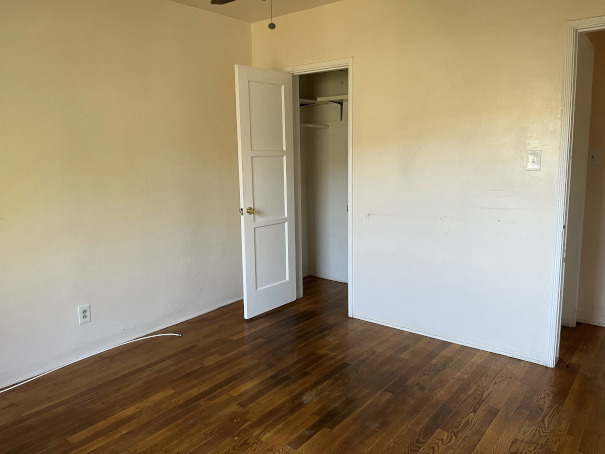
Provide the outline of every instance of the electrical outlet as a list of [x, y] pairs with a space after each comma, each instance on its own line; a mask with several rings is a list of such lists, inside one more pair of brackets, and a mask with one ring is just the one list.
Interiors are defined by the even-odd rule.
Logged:
[[91, 321], [91, 317], [90, 304], [86, 304], [88, 305], [82, 305], [78, 307], [78, 313], [79, 325], [83, 324], [88, 323]]

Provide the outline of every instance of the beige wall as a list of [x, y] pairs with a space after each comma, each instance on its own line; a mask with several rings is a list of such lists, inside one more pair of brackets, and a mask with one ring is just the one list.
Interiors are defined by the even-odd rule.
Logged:
[[[276, 68], [354, 56], [354, 193], [353, 202], [354, 316], [544, 363], [552, 275], [565, 25], [568, 20], [605, 15], [602, 0], [469, 1], [431, 0], [348, 0], [277, 19], [274, 32], [264, 23], [248, 24], [162, 0], [5, 0], [0, 4], [0, 338], [0, 386], [79, 358], [241, 297], [241, 281], [233, 63], [254, 64]], [[542, 172], [523, 171], [526, 149], [543, 150]], [[76, 306], [91, 303], [93, 323], [77, 326]]]
[[589, 35], [595, 46], [590, 137], [587, 185], [586, 193], [579, 294], [577, 317], [578, 321], [599, 324], [605, 326], [605, 32], [598, 32]]
[[[26, 376], [74, 360], [158, 328], [186, 319], [241, 297], [241, 273], [234, 80], [233, 64], [250, 64], [250, 24], [163, 0], [2, 0], [0, 10], [0, 387]], [[77, 305], [91, 303], [92, 324], [77, 326]]]
[[[353, 216], [354, 316], [542, 363], [547, 362], [547, 331], [553, 279], [557, 186], [562, 104], [561, 100], [566, 21], [605, 14], [603, 0], [525, 0], [461, 1], [439, 0], [348, 0], [276, 19], [277, 30], [269, 31], [264, 21], [252, 25], [253, 61], [256, 66], [275, 69], [353, 56]], [[542, 171], [524, 171], [526, 150], [542, 150]]]

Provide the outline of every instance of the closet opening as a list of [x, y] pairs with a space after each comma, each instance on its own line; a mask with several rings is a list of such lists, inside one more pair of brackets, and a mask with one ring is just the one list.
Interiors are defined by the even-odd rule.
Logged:
[[349, 277], [349, 138], [349, 68], [299, 75], [299, 89], [300, 195], [300, 224], [301, 236], [300, 247], [302, 259], [302, 277], [312, 276], [348, 284]]
[[605, 268], [605, 134], [603, 126], [605, 119], [605, 30], [588, 33], [579, 33], [576, 63], [576, 84], [573, 121], [573, 133], [571, 145], [571, 157], [566, 247], [562, 294], [562, 309], [561, 324], [567, 327], [575, 327], [577, 323], [605, 326], [605, 282], [602, 278]]

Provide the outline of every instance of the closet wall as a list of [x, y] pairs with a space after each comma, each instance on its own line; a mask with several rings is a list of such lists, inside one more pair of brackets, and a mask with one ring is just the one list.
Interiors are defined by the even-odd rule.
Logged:
[[[342, 106], [336, 103], [303, 104], [300, 109], [301, 117], [301, 158], [303, 261], [303, 272], [305, 276], [311, 275], [343, 282], [347, 282], [347, 195], [348, 140], [347, 101]], [[328, 96], [343, 95], [348, 93], [348, 72], [344, 70], [300, 76], [300, 99], [314, 100]]]

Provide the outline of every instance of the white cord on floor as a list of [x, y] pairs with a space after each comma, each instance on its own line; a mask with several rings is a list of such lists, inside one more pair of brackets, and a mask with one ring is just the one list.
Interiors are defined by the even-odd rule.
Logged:
[[[51, 373], [74, 363], [68, 363], [45, 372], [20, 382], [9, 387], [4, 389], [0, 390], [0, 394], [16, 388], [43, 376]], [[182, 334], [168, 333], [160, 334], [145, 336], [127, 341], [114, 346], [102, 351], [96, 354], [102, 353], [121, 346], [131, 343], [152, 338], [166, 336], [171, 336], [182, 337]]]

